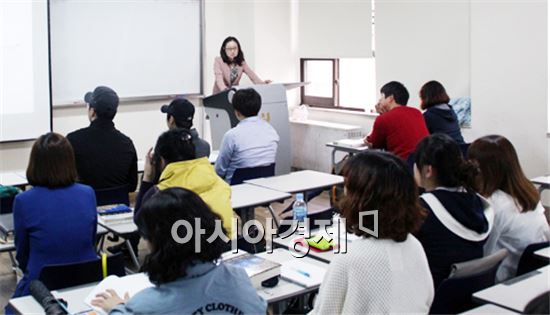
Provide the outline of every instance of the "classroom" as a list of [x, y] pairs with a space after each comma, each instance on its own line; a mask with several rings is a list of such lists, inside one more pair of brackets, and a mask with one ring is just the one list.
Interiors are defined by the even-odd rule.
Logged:
[[[53, 295], [69, 303], [52, 302], [66, 313], [89, 311], [120, 313], [363, 313], [548, 313], [550, 292], [550, 197], [549, 6], [547, 0], [417, 0], [142, 0], [138, 1], [0, 0], [0, 305], [6, 313], [48, 313], [44, 305], [28, 289], [38, 278]], [[175, 222], [194, 220], [207, 221], [206, 236], [179, 235]], [[56, 168], [47, 151], [51, 144], [69, 155]], [[96, 278], [60, 280], [59, 274], [82, 274], [91, 269]], [[162, 295], [159, 286], [194, 301], [186, 304]], [[258, 276], [238, 269], [252, 262], [264, 268]], [[208, 237], [219, 236], [210, 246], [192, 249]], [[70, 254], [47, 255], [74, 244]], [[87, 208], [79, 196], [92, 197], [94, 205]], [[124, 199], [109, 195], [122, 186]], [[120, 286], [117, 298], [104, 290]], [[129, 301], [122, 295], [133, 286]], [[299, 226], [284, 227], [290, 219]], [[323, 232], [323, 219], [331, 226]], [[168, 273], [180, 267], [181, 274]]]

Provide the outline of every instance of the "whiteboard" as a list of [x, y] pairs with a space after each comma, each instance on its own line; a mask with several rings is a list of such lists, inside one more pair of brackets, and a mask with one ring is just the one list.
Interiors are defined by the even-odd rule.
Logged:
[[50, 18], [52, 89], [53, 105], [65, 105], [82, 101], [84, 94], [99, 85], [105, 85], [114, 89], [123, 98], [162, 96], [180, 94], [201, 94], [201, 24], [201, 0], [50, 0]]

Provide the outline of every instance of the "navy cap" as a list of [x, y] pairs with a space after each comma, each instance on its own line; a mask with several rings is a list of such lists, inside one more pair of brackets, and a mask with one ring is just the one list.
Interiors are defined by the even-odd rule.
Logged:
[[173, 116], [177, 124], [179, 125], [192, 122], [194, 116], [195, 110], [194, 105], [184, 98], [177, 98], [172, 101], [169, 105], [163, 105], [161, 108], [161, 112]]
[[86, 93], [84, 97], [85, 102], [89, 104], [90, 107], [94, 108], [97, 112], [101, 112], [107, 114], [115, 114], [117, 110], [119, 102], [119, 98], [115, 91], [108, 87], [104, 86], [98, 86], [91, 92]]

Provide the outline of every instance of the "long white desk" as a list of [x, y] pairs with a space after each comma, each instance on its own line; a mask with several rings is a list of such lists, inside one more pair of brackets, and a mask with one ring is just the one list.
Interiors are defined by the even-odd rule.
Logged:
[[0, 185], [9, 186], [23, 186], [27, 185], [28, 182], [26, 178], [25, 171], [23, 170], [15, 170], [17, 171], [1, 172], [0, 175]]
[[490, 315], [511, 314], [520, 314], [510, 310], [491, 304], [485, 304], [483, 305], [478, 307], [462, 313], [459, 314], [463, 315]]
[[533, 299], [539, 295], [550, 290], [550, 265], [549, 265], [519, 277], [507, 281], [477, 292], [473, 294], [474, 299], [494, 304], [516, 312], [523, 312], [528, 303]]
[[342, 176], [336, 175], [310, 170], [304, 170], [290, 173], [285, 175], [247, 180], [246, 183], [263, 187], [283, 192], [292, 193], [305, 192], [311, 190], [332, 187], [330, 186], [341, 184], [345, 181]]
[[545, 247], [547, 248], [543, 248], [534, 252], [535, 255], [545, 258], [550, 258], [550, 247]]
[[[280, 278], [278, 285], [272, 288], [266, 288], [262, 287], [257, 289], [258, 294], [269, 303], [275, 303], [293, 297], [317, 290], [319, 286], [307, 288]], [[68, 302], [68, 308], [71, 313], [78, 313], [91, 308], [83, 303], [84, 299], [95, 286], [95, 283], [85, 285], [52, 292], [57, 298], [62, 298]], [[31, 296], [26, 296], [9, 300], [9, 304], [20, 314], [44, 314], [44, 310], [36, 300]], [[281, 263], [287, 261], [297, 258], [292, 257], [288, 251], [280, 249], [275, 249], [271, 254], [265, 253], [257, 254], [260, 256], [267, 259]], [[326, 269], [327, 265], [315, 260], [307, 258], [302, 258], [306, 262]]]
[[531, 182], [535, 184], [539, 185], [539, 193], [543, 193], [541, 192], [546, 189], [550, 189], [550, 175], [546, 176], [542, 176], [531, 179]]
[[231, 196], [231, 204], [233, 209], [237, 209], [253, 207], [259, 206], [271, 203], [273, 202], [282, 201], [291, 197], [290, 193], [287, 193], [270, 189], [259, 186], [244, 183], [240, 184], [231, 186], [232, 193]]

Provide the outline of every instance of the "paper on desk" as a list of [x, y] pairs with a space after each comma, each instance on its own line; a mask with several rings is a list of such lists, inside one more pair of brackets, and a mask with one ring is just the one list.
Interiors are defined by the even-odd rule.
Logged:
[[326, 269], [314, 265], [297, 259], [295, 259], [282, 263], [281, 272], [281, 277], [287, 280], [298, 284], [306, 287], [310, 287], [322, 284], [322, 282], [326, 272]]
[[357, 148], [365, 146], [364, 140], [362, 138], [358, 138], [356, 139], [343, 139], [335, 141], [336, 144], [339, 145], [346, 146], [354, 148]]
[[85, 299], [84, 302], [92, 307], [95, 311], [104, 314], [103, 310], [91, 305], [91, 301], [95, 298], [97, 294], [105, 292], [108, 289], [113, 289], [122, 299], [127, 292], [131, 298], [136, 294], [144, 289], [155, 286], [149, 281], [149, 279], [145, 273], [138, 273], [122, 277], [114, 276], [115, 275], [109, 276], [100, 282], [88, 295]]

